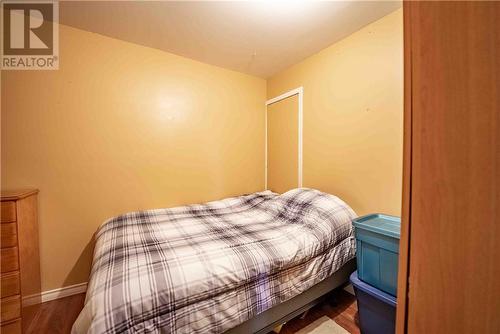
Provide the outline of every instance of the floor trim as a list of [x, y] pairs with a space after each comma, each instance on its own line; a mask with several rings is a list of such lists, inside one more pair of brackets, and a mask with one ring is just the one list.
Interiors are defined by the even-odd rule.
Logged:
[[82, 283], [64, 287], [51, 290], [44, 291], [39, 295], [31, 295], [23, 297], [22, 304], [24, 306], [29, 306], [40, 302], [40, 296], [42, 303], [62, 298], [86, 292], [87, 288], [87, 282]]

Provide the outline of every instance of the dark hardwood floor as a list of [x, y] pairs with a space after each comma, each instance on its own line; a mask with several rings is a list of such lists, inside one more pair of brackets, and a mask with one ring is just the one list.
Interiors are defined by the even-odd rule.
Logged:
[[[358, 325], [357, 308], [355, 297], [342, 289], [339, 289], [331, 293], [325, 301], [312, 308], [308, 313], [304, 319], [297, 317], [285, 324], [282, 329], [280, 334], [289, 334], [294, 333], [323, 316], [327, 316], [351, 333], [356, 334], [360, 333]], [[30, 329], [29, 333], [38, 333], [65, 334], [70, 333], [72, 325], [82, 308], [86, 294], [80, 294], [48, 302], [43, 303], [37, 316]]]
[[40, 309], [28, 331], [29, 334], [47, 333], [56, 334], [66, 334], [71, 332], [72, 325], [83, 307], [85, 296], [85, 294], [79, 294], [48, 302], [42, 303]]
[[352, 334], [360, 334], [358, 322], [358, 310], [355, 296], [342, 289], [337, 289], [328, 296], [325, 301], [310, 309], [305, 318], [301, 319], [299, 316], [288, 322], [284, 325], [280, 333], [281, 334], [292, 334], [305, 327], [323, 316], [327, 316]]

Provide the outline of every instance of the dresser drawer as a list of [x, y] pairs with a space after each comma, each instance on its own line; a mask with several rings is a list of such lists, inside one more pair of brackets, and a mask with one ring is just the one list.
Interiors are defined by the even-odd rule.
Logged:
[[0, 329], [0, 333], [5, 334], [21, 334], [22, 332], [21, 319], [17, 319], [8, 323], [2, 324]]
[[0, 272], [3, 273], [18, 270], [19, 266], [18, 259], [18, 251], [17, 247], [12, 247], [8, 248], [4, 248], [0, 249], [1, 262], [0, 267]]
[[7, 297], [1, 299], [1, 304], [0, 319], [2, 323], [7, 322], [5, 321], [13, 320], [21, 316], [21, 303], [20, 294], [15, 296]]
[[16, 271], [15, 272], [11, 272], [2, 274], [0, 276], [0, 291], [1, 295], [0, 297], [2, 298], [18, 294], [20, 294], [20, 282], [19, 273], [20, 272]]
[[0, 224], [0, 247], [3, 248], [12, 247], [17, 245], [17, 224], [14, 222], [10, 223], [4, 223]]
[[13, 201], [8, 201], [4, 202], [1, 202], [1, 214], [0, 218], [2, 223], [7, 222], [12, 222], [16, 221], [16, 203]]

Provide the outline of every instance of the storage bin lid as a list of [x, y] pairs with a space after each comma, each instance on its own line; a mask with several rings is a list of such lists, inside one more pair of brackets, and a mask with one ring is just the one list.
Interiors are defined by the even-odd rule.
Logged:
[[399, 239], [400, 237], [400, 218], [398, 217], [381, 214], [372, 214], [364, 216], [353, 219], [352, 224], [357, 228], [368, 230], [377, 233]]
[[354, 271], [350, 276], [350, 281], [353, 286], [358, 289], [368, 294], [381, 301], [394, 307], [396, 307], [397, 303], [397, 298], [362, 281], [358, 279], [357, 271]]

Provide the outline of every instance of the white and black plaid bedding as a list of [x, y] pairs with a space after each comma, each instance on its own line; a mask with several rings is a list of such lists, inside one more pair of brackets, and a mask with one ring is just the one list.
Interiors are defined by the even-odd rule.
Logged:
[[103, 224], [97, 232], [92, 270], [84, 308], [73, 326], [72, 333], [218, 333], [223, 332], [278, 304], [304, 291], [332, 274], [355, 255], [351, 221], [355, 216], [353, 210], [337, 197], [315, 190], [301, 188], [279, 195], [268, 191], [197, 205], [129, 213], [112, 219]]

